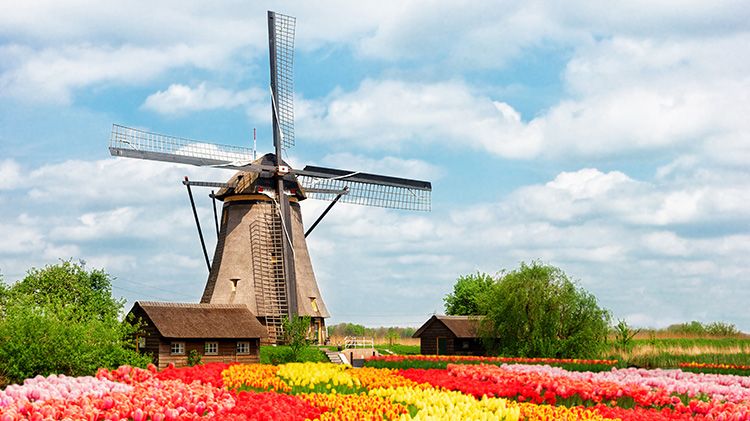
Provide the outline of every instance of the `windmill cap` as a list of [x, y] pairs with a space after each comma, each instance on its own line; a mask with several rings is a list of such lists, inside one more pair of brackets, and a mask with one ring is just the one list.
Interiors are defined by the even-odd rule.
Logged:
[[[265, 191], [275, 191], [276, 187], [275, 178], [271, 177], [260, 176], [260, 173], [245, 171], [238, 171], [226, 183], [237, 186], [232, 188], [221, 188], [215, 194], [216, 199], [222, 200], [231, 196], [253, 194]], [[284, 186], [285, 190], [292, 191], [294, 196], [299, 200], [303, 200], [306, 198], [303, 190], [297, 181], [296, 177], [292, 174], [287, 174], [284, 178]], [[277, 160], [276, 155], [271, 152], [260, 157], [252, 163], [265, 166], [277, 166]], [[279, 166], [290, 166], [282, 159]]]

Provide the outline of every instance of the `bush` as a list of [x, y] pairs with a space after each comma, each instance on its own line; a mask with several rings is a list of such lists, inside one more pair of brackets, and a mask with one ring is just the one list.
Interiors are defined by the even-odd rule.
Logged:
[[480, 324], [480, 334], [488, 351], [510, 356], [561, 358], [586, 358], [598, 356], [605, 346], [609, 328], [610, 314], [599, 307], [595, 297], [576, 285], [561, 269], [534, 261], [530, 265], [522, 263], [519, 269], [504, 274], [485, 296], [480, 308], [486, 316]]
[[202, 358], [198, 351], [194, 349], [191, 349], [187, 356], [187, 365], [191, 367], [194, 366], [202, 364]]
[[670, 325], [666, 329], [667, 333], [689, 336], [707, 336], [730, 337], [739, 336], [741, 333], [734, 324], [723, 322], [714, 322], [706, 324], [696, 321], [692, 321], [688, 323], [682, 323]]
[[26, 378], [54, 373], [76, 376], [94, 374], [99, 367], [115, 368], [123, 364], [144, 366], [151, 361], [150, 357], [137, 354], [130, 339], [135, 327], [118, 319], [124, 303], [111, 297], [111, 281], [106, 273], [99, 271], [86, 271], [82, 264], [63, 262], [57, 265], [29, 271], [27, 277], [10, 287], [1, 286], [3, 299], [0, 303], [0, 373], [11, 382], [19, 382]]

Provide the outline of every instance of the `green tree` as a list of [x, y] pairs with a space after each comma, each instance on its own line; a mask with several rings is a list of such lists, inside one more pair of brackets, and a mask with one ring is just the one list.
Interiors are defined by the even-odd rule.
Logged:
[[284, 317], [283, 324], [284, 340], [291, 350], [290, 361], [298, 361], [302, 351], [308, 344], [307, 336], [310, 329], [311, 318], [308, 316], [300, 316], [290, 319]]
[[454, 286], [453, 293], [448, 294], [444, 297], [445, 305], [445, 311], [447, 315], [477, 315], [482, 314], [481, 306], [480, 304], [483, 299], [484, 294], [488, 292], [496, 281], [489, 275], [485, 273], [477, 272], [476, 274], [472, 274], [459, 277]]
[[118, 316], [124, 305], [124, 300], [118, 300], [112, 297], [111, 278], [105, 271], [95, 269], [88, 272], [85, 268], [85, 263], [75, 263], [71, 261], [63, 261], [59, 264], [46, 266], [42, 269], [33, 268], [29, 270], [25, 278], [12, 286], [9, 291], [10, 296], [23, 295], [29, 297], [34, 305], [42, 305], [52, 304], [71, 309], [70, 315], [74, 318], [84, 318], [93, 317], [104, 319]]
[[40, 269], [32, 269], [24, 279], [9, 287], [2, 285], [4, 299], [0, 304], [0, 371], [10, 382], [19, 382], [26, 378], [41, 374], [59, 373], [73, 376], [93, 374], [100, 367], [114, 368], [122, 364], [129, 364], [143, 366], [151, 361], [149, 357], [137, 354], [130, 339], [137, 326], [118, 320], [124, 303], [111, 297], [111, 283], [109, 275], [101, 271], [86, 271], [83, 265], [67, 261]]
[[597, 356], [606, 343], [610, 320], [609, 313], [599, 307], [595, 297], [578, 286], [559, 268], [534, 261], [530, 264], [521, 263], [520, 268], [504, 274], [488, 293], [481, 309], [486, 314], [480, 325], [480, 334], [489, 351], [511, 356], [567, 358], [583, 358]]

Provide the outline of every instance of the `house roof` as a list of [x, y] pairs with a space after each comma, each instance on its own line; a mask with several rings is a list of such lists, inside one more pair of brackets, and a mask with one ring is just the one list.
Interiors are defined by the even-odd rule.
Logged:
[[259, 338], [268, 336], [266, 329], [258, 320], [245, 304], [205, 304], [183, 303], [137, 301], [131, 310], [131, 314], [138, 308], [142, 309], [154, 326], [163, 337], [174, 338]]
[[434, 323], [441, 323], [447, 327], [457, 338], [476, 338], [480, 320], [480, 316], [456, 316], [434, 315], [414, 333], [413, 337], [417, 338], [431, 325]]

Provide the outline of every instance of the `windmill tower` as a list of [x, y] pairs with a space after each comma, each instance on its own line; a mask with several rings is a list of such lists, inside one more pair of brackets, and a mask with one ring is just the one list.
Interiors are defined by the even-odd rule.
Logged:
[[[324, 319], [329, 316], [314, 275], [305, 239], [336, 202], [340, 202], [397, 209], [430, 211], [431, 186], [430, 182], [321, 167], [307, 166], [303, 169], [293, 169], [279, 157], [295, 143], [293, 97], [293, 61], [295, 18], [268, 11], [271, 103], [274, 151], [254, 160], [254, 150], [242, 147], [213, 144], [153, 133], [114, 124], [108, 150], [114, 156], [136, 158], [239, 170], [226, 182], [208, 182], [184, 181], [190, 192], [190, 186], [216, 187], [220, 189], [212, 197], [223, 202], [220, 227], [212, 265], [204, 251], [210, 273], [200, 302], [214, 304], [245, 304], [267, 328], [270, 340], [276, 342], [281, 340], [281, 322], [284, 317], [309, 316], [320, 341], [325, 336]], [[299, 203], [309, 197], [332, 202], [307, 232], [304, 231]]]

